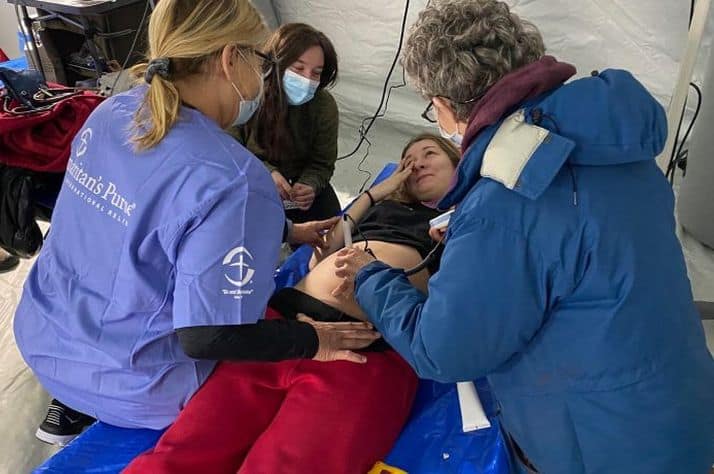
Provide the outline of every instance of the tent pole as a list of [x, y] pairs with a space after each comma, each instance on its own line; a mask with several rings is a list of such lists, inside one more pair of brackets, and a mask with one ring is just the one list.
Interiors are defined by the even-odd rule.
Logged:
[[690, 28], [684, 56], [681, 63], [677, 83], [667, 112], [668, 128], [667, 140], [663, 151], [657, 158], [657, 162], [660, 168], [666, 172], [671, 154], [675, 144], [678, 125], [682, 116], [689, 90], [689, 84], [693, 75], [702, 38], [704, 34], [711, 4], [711, 0], [697, 0]]

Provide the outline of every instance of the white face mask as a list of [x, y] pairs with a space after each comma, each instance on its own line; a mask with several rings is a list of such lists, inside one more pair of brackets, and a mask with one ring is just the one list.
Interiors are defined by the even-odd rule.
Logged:
[[441, 126], [437, 124], [441, 136], [449, 140], [453, 143], [459, 147], [461, 147], [463, 140], [463, 135], [458, 132], [458, 126], [454, 132], [450, 134], [444, 130]]
[[235, 83], [231, 81], [231, 84], [238, 95], [240, 99], [239, 106], [239, 111], [232, 124], [234, 127], [243, 125], [248, 122], [260, 106], [263, 94], [264, 88], [263, 78], [262, 75], [258, 74], [260, 86], [259, 91], [255, 98], [249, 100], [245, 100]]
[[[241, 126], [248, 122], [260, 106], [264, 90], [264, 77], [259, 71], [253, 68], [254, 72], [257, 74], [259, 83], [259, 90], [257, 94], [253, 99], [247, 100], [245, 99], [235, 83], [231, 81], [232, 86], [239, 97], [239, 111], [232, 123], [233, 127]], [[247, 60], [243, 52], [239, 51], [239, 53], [247, 63]]]
[[453, 133], [449, 133], [444, 130], [438, 120], [438, 110], [435, 106], [433, 110], [437, 111], [436, 126], [437, 126], [442, 137], [449, 140], [460, 148], [463, 140], [463, 135], [458, 132], [458, 125], [456, 125], [456, 129]]

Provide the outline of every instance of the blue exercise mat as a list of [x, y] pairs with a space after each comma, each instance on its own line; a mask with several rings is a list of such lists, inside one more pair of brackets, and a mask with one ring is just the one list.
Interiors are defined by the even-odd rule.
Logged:
[[99, 422], [93, 425], [83, 433], [42, 465], [34, 470], [33, 473], [54, 474], [95, 474], [118, 473], [141, 453], [153, 447], [163, 432], [154, 430], [121, 428]]
[[485, 412], [492, 427], [465, 433], [463, 431], [456, 384], [443, 384], [431, 381], [421, 380], [410, 418], [392, 451], [386, 460], [387, 464], [400, 468], [411, 474], [508, 474], [512, 472], [508, 448], [500, 429], [496, 405], [489, 386], [485, 379], [478, 379], [475, 384]]

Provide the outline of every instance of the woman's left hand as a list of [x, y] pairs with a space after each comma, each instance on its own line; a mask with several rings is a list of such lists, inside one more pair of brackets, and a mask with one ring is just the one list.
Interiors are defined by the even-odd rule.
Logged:
[[336, 272], [335, 273], [337, 277], [343, 279], [340, 283], [332, 292], [333, 297], [338, 297], [351, 293], [354, 288], [354, 282], [357, 274], [363, 267], [376, 260], [373, 256], [365, 251], [354, 247], [346, 248], [339, 251], [335, 259]]
[[293, 186], [291, 192], [291, 200], [297, 204], [301, 210], [308, 210], [312, 205], [316, 196], [314, 188], [306, 184], [297, 182]]

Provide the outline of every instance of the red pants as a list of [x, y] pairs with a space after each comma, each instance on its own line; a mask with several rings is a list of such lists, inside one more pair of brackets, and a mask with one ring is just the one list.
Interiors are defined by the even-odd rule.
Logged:
[[221, 363], [152, 450], [135, 459], [124, 473], [210, 474], [215, 473], [264, 474], [364, 474], [388, 454], [408, 417], [417, 386], [417, 378], [406, 362], [393, 351], [367, 354], [367, 363], [361, 364], [340, 361], [325, 363], [308, 360], [293, 360], [274, 363]]

